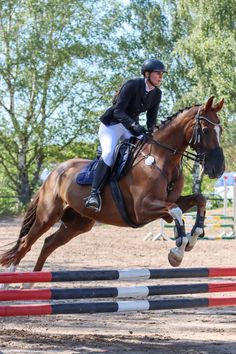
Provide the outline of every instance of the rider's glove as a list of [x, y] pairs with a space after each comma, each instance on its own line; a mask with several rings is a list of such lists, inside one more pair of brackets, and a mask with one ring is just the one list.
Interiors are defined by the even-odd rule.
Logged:
[[129, 129], [131, 133], [135, 136], [139, 136], [144, 134], [146, 133], [146, 129], [139, 124], [139, 123], [134, 122], [130, 127], [130, 129]]

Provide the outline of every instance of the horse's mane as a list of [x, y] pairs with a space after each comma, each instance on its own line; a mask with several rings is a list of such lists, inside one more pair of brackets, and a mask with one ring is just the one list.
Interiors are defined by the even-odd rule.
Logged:
[[198, 107], [202, 105], [200, 104], [195, 104], [195, 105], [183, 108], [184, 109], [181, 109], [175, 113], [170, 116], [169, 116], [158, 125], [155, 127], [158, 129], [162, 128], [164, 126], [174, 120], [179, 114], [185, 112], [183, 111], [188, 110], [194, 107]]

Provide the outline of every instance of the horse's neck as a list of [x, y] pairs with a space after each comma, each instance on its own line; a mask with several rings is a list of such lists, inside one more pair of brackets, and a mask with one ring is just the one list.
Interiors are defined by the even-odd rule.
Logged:
[[181, 117], [177, 117], [172, 121], [166, 123], [166, 126], [161, 127], [159, 131], [158, 130], [154, 136], [155, 140], [164, 145], [166, 145], [180, 152], [184, 152], [188, 146], [188, 142], [186, 141], [185, 130], [188, 120], [183, 118], [181, 122]]

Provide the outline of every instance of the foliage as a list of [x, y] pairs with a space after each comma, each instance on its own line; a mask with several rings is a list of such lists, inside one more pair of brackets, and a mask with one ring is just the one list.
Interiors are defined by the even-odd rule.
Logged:
[[225, 125], [224, 129], [226, 133], [225, 135], [224, 142], [224, 152], [226, 159], [226, 170], [229, 171], [236, 171], [236, 156], [235, 152], [236, 142], [236, 119], [232, 120], [228, 120], [230, 121]]
[[207, 198], [207, 209], [215, 209], [222, 208], [224, 205], [224, 199], [220, 196], [213, 193], [209, 193], [204, 196]]
[[[236, 141], [236, 103], [235, 98], [236, 76], [236, 34], [235, 27], [236, 9], [234, 0], [218, 0], [211, 2], [204, 0], [134, 0], [126, 2], [119, 0], [109, 2], [102, 0], [84, 2], [75, 0], [0, 0], [0, 121], [1, 175], [3, 179], [2, 194], [19, 196], [20, 203], [26, 204], [38, 186], [42, 169], [75, 156], [92, 158], [95, 154], [97, 131], [99, 123], [98, 117], [111, 103], [113, 95], [126, 79], [140, 75], [140, 67], [145, 58], [158, 56], [169, 68], [162, 87], [163, 96], [159, 114], [159, 121], [181, 108], [203, 101], [212, 94], [218, 99], [225, 97], [225, 109], [219, 114], [223, 117], [224, 127], [224, 147], [227, 170], [236, 170], [236, 158], [234, 153]], [[185, 193], [192, 193], [192, 172], [186, 170], [186, 184]], [[202, 190], [213, 191], [213, 182], [204, 177]]]
[[56, 145], [54, 145], [48, 146], [46, 151], [48, 156], [47, 161], [47, 165], [43, 166], [46, 167], [57, 164], [66, 160], [78, 157], [80, 158], [87, 159], [94, 159], [96, 156], [96, 152], [98, 144], [99, 143], [92, 143], [94, 144], [89, 143], [79, 142], [74, 142], [62, 149]]
[[[184, 188], [183, 195], [188, 195], [193, 193], [193, 162], [186, 161], [186, 159], [184, 159], [183, 165], [184, 171], [185, 183]], [[208, 193], [213, 193], [214, 191], [215, 180], [212, 180], [207, 177], [208, 176], [203, 176], [201, 184], [201, 191], [203, 194]]]
[[93, 106], [98, 105], [99, 97], [96, 87], [97, 74], [95, 70], [87, 69], [93, 63], [93, 59], [105, 51], [107, 44], [101, 37], [97, 38], [94, 28], [98, 31], [108, 32], [112, 23], [108, 20], [115, 7], [115, 1], [111, 12], [109, 6], [98, 15], [98, 7], [92, 2], [85, 3], [74, 0], [38, 0], [12, 0], [7, 2], [0, 1], [0, 45], [1, 49], [0, 64], [0, 118], [1, 122], [0, 145], [3, 152], [0, 158], [1, 164], [8, 179], [8, 186], [20, 197], [20, 201], [25, 203], [29, 201], [34, 190], [38, 184], [40, 172], [44, 163], [48, 144], [57, 144], [62, 147], [67, 145], [78, 137], [88, 139], [94, 132], [94, 122], [98, 109]]
[[[151, 0], [144, 1], [140, 0], [135, 0], [130, 2], [130, 3], [126, 10], [125, 15], [130, 28], [129, 35], [125, 40], [123, 37], [122, 45], [119, 49], [123, 58], [125, 54], [124, 51], [128, 53], [129, 62], [126, 68], [127, 72], [135, 72], [137, 76], [140, 76], [140, 68], [144, 60], [151, 57], [158, 58], [164, 62], [169, 70], [173, 62], [171, 57], [171, 53], [173, 46], [169, 31], [168, 19], [163, 10], [163, 7], [161, 1]], [[175, 80], [171, 75], [167, 75], [164, 79], [162, 100], [158, 117], [159, 121], [164, 119], [170, 114], [170, 107], [173, 103], [175, 88]]]
[[236, 73], [233, 69], [236, 65], [236, 59], [235, 55], [236, 47], [236, 38], [235, 23], [236, 9], [234, 0], [218, 0], [211, 2], [204, 0], [199, 1], [195, 0], [188, 1], [184, 0], [174, 1], [175, 7], [172, 16], [172, 21], [175, 31], [180, 30], [181, 35], [178, 39], [174, 49], [173, 54], [179, 58], [179, 65], [177, 68], [181, 76], [184, 74], [188, 83], [186, 87], [181, 87], [182, 91], [182, 98], [179, 99], [178, 106], [191, 103], [197, 100], [201, 102], [205, 100], [208, 96], [214, 95], [219, 98], [224, 96], [226, 103], [224, 116], [228, 118], [234, 114], [236, 110], [235, 93]]

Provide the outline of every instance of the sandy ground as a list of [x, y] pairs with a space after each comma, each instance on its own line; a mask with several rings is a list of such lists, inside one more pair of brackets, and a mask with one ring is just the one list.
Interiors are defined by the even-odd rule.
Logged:
[[[101, 314], [67, 315], [32, 317], [0, 318], [0, 354], [25, 353], [125, 353], [161, 353], [206, 354], [210, 353], [231, 354], [236, 353], [236, 308], [210, 308], [156, 311], [120, 314]], [[97, 225], [89, 233], [79, 236], [63, 247], [57, 250], [48, 260], [44, 269], [52, 271], [65, 270], [117, 268], [170, 268], [167, 257], [170, 248], [174, 246], [174, 241], [143, 241], [144, 236], [150, 231], [147, 227], [137, 230], [133, 230], [129, 228], [119, 228], [103, 225]], [[186, 254], [181, 267], [236, 266], [236, 259], [235, 254], [236, 240], [218, 240], [214, 241], [199, 241], [194, 250]], [[16, 240], [20, 225], [20, 219], [8, 220], [0, 220], [0, 246], [2, 251], [4, 245]], [[37, 242], [22, 262], [18, 271], [31, 271], [41, 248], [44, 236]], [[168, 284], [173, 283], [188, 283], [192, 280], [179, 279], [179, 280], [148, 281], [144, 283], [120, 284], [118, 282], [86, 283], [86, 286], [111, 286]], [[54, 283], [52, 287], [71, 287], [82, 286], [75, 283]], [[223, 279], [196, 279], [191, 282], [225, 281]], [[36, 284], [35, 287], [50, 287], [50, 284]], [[233, 293], [212, 295], [216, 296], [233, 296]], [[159, 222], [152, 225], [157, 233]], [[197, 294], [198, 297], [207, 297], [209, 294]]]

